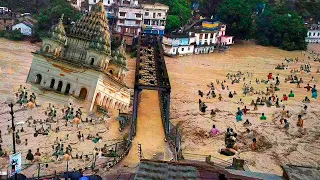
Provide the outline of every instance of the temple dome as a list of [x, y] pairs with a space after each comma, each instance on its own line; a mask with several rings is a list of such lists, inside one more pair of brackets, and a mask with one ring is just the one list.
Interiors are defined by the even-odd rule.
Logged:
[[64, 29], [63, 20], [63, 14], [62, 16], [59, 20], [59, 21], [56, 25], [52, 26], [50, 32], [49, 31], [49, 36], [53, 39], [59, 41], [63, 43], [65, 42], [67, 37], [66, 36], [65, 27]]
[[108, 23], [104, 6], [102, 2], [99, 2], [93, 6], [90, 12], [83, 15], [81, 19], [77, 21], [73, 27], [72, 27], [70, 32], [70, 36], [88, 41], [90, 42], [89, 48], [90, 46], [90, 48], [110, 54], [111, 48], [111, 43]]

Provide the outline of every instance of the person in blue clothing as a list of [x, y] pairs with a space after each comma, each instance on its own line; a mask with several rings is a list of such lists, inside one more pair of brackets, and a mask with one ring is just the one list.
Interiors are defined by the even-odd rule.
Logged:
[[315, 84], [311, 90], [312, 94], [312, 98], [317, 99], [317, 91], [316, 86]]

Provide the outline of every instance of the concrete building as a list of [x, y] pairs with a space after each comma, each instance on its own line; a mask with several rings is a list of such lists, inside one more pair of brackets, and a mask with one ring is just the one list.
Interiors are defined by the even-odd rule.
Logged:
[[143, 20], [143, 15], [144, 11], [140, 5], [139, 5], [137, 0], [122, 0], [120, 3], [117, 14], [117, 20], [116, 27], [115, 31], [126, 40], [126, 44], [128, 45], [132, 45], [132, 42], [133, 38], [138, 36], [141, 31], [141, 28]]
[[34, 24], [32, 22], [28, 21], [23, 21], [19, 23], [12, 26], [12, 30], [19, 30], [23, 35], [27, 36], [31, 36], [33, 32], [34, 26]]
[[84, 14], [82, 18], [76, 22], [67, 36], [61, 18], [58, 24], [52, 27], [49, 37], [45, 38], [39, 51], [33, 52], [34, 56], [28, 76], [27, 81], [35, 88], [42, 90], [50, 90], [65, 96], [66, 101], [70, 98], [75, 98], [82, 102], [83, 107], [91, 111], [97, 106], [107, 109], [107, 108], [126, 110], [130, 102], [130, 94], [127, 87], [123, 81], [127, 71], [124, 47], [123, 43], [118, 47], [111, 47], [111, 42], [109, 29], [106, 16], [105, 8], [101, 2], [91, 7], [91, 12]]
[[311, 43], [320, 43], [320, 24], [310, 24], [312, 25], [308, 25], [308, 33], [306, 38], [306, 42]]
[[0, 12], [0, 31], [10, 31], [12, 26], [12, 24], [13, 26], [16, 20], [15, 14], [11, 12], [9, 12], [6, 8], [2, 7], [1, 6], [2, 10]]
[[207, 21], [203, 20], [196, 23], [191, 27], [190, 27], [183, 32], [177, 33], [172, 33], [163, 37], [163, 46], [165, 54], [171, 56], [193, 54], [212, 53], [217, 47], [226, 46], [233, 44], [233, 36], [226, 36], [225, 33], [226, 29], [226, 25], [219, 22], [215, 22]]
[[86, 0], [68, 0], [68, 1], [71, 5], [73, 7], [79, 10], [81, 10], [81, 7], [82, 3]]
[[193, 54], [194, 52], [195, 40], [195, 36], [192, 36], [187, 33], [185, 34], [176, 34], [172, 33], [174, 34], [166, 35], [163, 38], [163, 45], [164, 53], [170, 56], [182, 55]]
[[164, 33], [166, 22], [167, 13], [169, 9], [169, 7], [165, 5], [158, 3], [152, 3], [150, 4], [142, 4], [142, 6], [144, 10], [143, 24], [142, 27], [144, 33], [151, 34], [156, 34], [162, 36]]

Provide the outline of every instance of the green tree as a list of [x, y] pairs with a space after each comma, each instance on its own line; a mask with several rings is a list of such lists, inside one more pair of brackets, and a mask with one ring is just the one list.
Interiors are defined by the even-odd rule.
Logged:
[[227, 27], [228, 34], [232, 35], [238, 38], [244, 39], [248, 39], [252, 37], [254, 32], [253, 20], [254, 12], [258, 4], [264, 2], [261, 0], [225, 0], [219, 4], [217, 11], [217, 14], [219, 18], [222, 22], [226, 23], [228, 28]]
[[307, 45], [305, 41], [305, 37], [307, 36], [307, 28], [304, 26], [302, 18], [295, 12], [288, 9], [282, 7], [278, 7], [275, 9], [271, 7], [267, 7], [264, 12], [257, 17], [256, 24], [256, 29], [255, 38], [257, 43], [263, 45], [270, 45], [274, 46], [279, 47], [286, 50], [303, 50], [307, 48]]
[[81, 16], [80, 12], [76, 10], [74, 10], [68, 2], [64, 0], [50, 0], [49, 4], [46, 8], [41, 9], [37, 19], [38, 19], [38, 23], [36, 27], [36, 36], [40, 37], [45, 36], [52, 26], [53, 25], [57, 23], [62, 14], [64, 14], [64, 22], [66, 25], [66, 30], [68, 30], [68, 28], [71, 22], [74, 21], [78, 20]]
[[171, 32], [179, 28], [180, 28], [180, 20], [178, 16], [174, 15], [169, 15], [167, 16], [166, 25], [166, 31]]

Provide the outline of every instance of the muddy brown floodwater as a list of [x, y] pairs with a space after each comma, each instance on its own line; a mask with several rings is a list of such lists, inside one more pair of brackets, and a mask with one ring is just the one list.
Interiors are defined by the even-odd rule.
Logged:
[[[250, 170], [255, 171], [282, 174], [280, 164], [316, 165], [320, 164], [320, 154], [318, 150], [320, 146], [319, 108], [320, 108], [319, 100], [313, 100], [308, 106], [308, 112], [304, 119], [304, 128], [296, 127], [297, 116], [302, 106], [302, 97], [311, 95], [304, 88], [297, 89], [294, 84], [284, 83], [284, 79], [292, 68], [298, 68], [303, 62], [288, 64], [290, 70], [278, 70], [274, 69], [277, 64], [284, 62], [285, 57], [290, 58], [299, 57], [300, 60], [307, 59], [299, 51], [289, 52], [270, 47], [264, 47], [251, 44], [240, 44], [232, 46], [228, 52], [205, 55], [196, 55], [177, 58], [165, 58], [172, 88], [171, 99], [171, 121], [175, 124], [179, 124], [183, 138], [183, 155], [188, 159], [187, 153], [210, 155], [227, 160], [231, 158], [219, 155], [218, 150], [224, 146], [224, 133], [227, 127], [232, 127], [239, 135], [238, 144], [240, 148], [240, 158], [244, 158]], [[242, 82], [232, 85], [228, 80], [226, 84], [232, 91], [236, 90], [238, 94], [232, 100], [227, 97], [228, 91], [215, 84], [216, 79], [223, 80], [228, 72], [233, 73], [240, 70], [244, 73], [253, 72], [253, 77], [246, 77], [245, 83], [252, 81], [252, 86], [257, 90], [266, 90], [266, 85], [255, 85], [255, 78], [265, 79], [269, 72], [280, 75], [280, 90], [276, 93], [280, 98], [283, 93], [288, 94], [292, 89], [296, 96], [285, 103], [292, 116], [288, 118], [291, 126], [287, 132], [279, 124], [279, 115], [280, 109], [275, 108], [259, 107], [258, 111], [248, 113], [243, 119], [249, 119], [253, 125], [248, 128], [255, 132], [258, 142], [259, 149], [253, 152], [248, 149], [249, 143], [242, 122], [236, 122], [235, 115], [237, 107], [244, 107], [236, 103], [241, 98], [251, 111], [253, 107], [248, 106], [252, 99], [256, 99], [257, 95], [244, 97], [241, 93]], [[5, 103], [6, 97], [13, 94], [21, 83], [28, 88], [30, 87], [25, 83], [32, 60], [31, 52], [40, 48], [25, 42], [16, 42], [0, 39], [0, 64], [1, 70], [0, 85], [0, 128], [3, 140], [2, 147], [8, 150], [12, 149], [11, 135], [6, 134], [6, 127], [10, 124], [9, 120], [8, 108]], [[29, 139], [27, 147], [22, 144], [17, 146], [18, 151], [22, 151], [22, 158], [25, 159], [26, 151], [31, 148], [34, 153], [39, 146], [43, 155], [43, 161], [50, 160], [52, 151], [51, 147], [56, 137], [61, 138], [66, 144], [73, 144], [74, 152], [92, 152], [94, 147], [100, 147], [105, 143], [109, 144], [121, 139], [126, 134], [117, 132], [118, 123], [112, 119], [106, 123], [94, 126], [81, 126], [81, 130], [86, 134], [100, 132], [103, 137], [103, 143], [94, 144], [90, 140], [83, 143], [77, 143], [77, 127], [63, 127], [60, 134], [52, 133], [47, 136], [33, 137], [32, 128], [25, 127], [26, 132], [20, 134], [22, 141], [27, 138]], [[157, 98], [156, 92], [142, 92], [139, 112], [138, 116], [141, 120], [138, 126], [137, 138], [134, 142], [133, 151], [129, 157], [124, 160], [121, 166], [135, 167], [138, 162], [137, 143], [143, 144], [145, 157], [152, 157], [160, 153], [165, 159], [169, 158], [170, 154], [163, 142], [164, 133], [157, 133], [160, 129], [159, 111], [154, 108], [159, 106], [158, 101], [151, 98]], [[224, 99], [221, 103], [216, 99], [201, 99], [207, 104], [208, 108], [205, 114], [200, 113], [198, 109], [198, 89], [207, 93], [209, 89], [207, 86], [210, 82], [214, 82], [217, 94], [221, 93]], [[33, 110], [16, 113], [16, 122], [25, 121], [31, 114], [36, 119], [43, 119], [45, 106]], [[135, 60], [128, 58], [129, 73], [125, 79], [129, 87], [133, 87], [134, 80]], [[304, 79], [305, 83], [301, 84], [302, 88], [313, 75], [317, 81], [320, 77], [314, 72], [320, 67], [320, 63], [311, 62], [312, 74], [296, 74]], [[66, 167], [62, 162], [50, 164], [48, 169], [42, 168], [41, 174], [53, 173], [53, 170], [63, 171]], [[210, 130], [213, 123], [222, 133], [214, 138], [208, 138], [204, 135]], [[36, 164], [23, 171], [29, 176], [36, 175]], [[70, 168], [82, 166], [87, 162], [74, 160], [70, 164]], [[0, 169], [5, 168], [8, 158], [0, 158]], [[266, 115], [268, 120], [261, 122], [258, 118], [263, 111]], [[210, 118], [210, 109], [218, 109], [217, 116]], [[309, 49], [320, 51], [320, 45], [311, 45]], [[144, 129], [148, 129], [148, 138], [144, 139]], [[70, 134], [70, 138], [66, 140], [66, 134]], [[310, 84], [316, 84], [319, 88], [319, 82]], [[57, 107], [62, 108], [64, 104]], [[202, 157], [197, 160], [204, 160]]]
[[[298, 115], [303, 106], [302, 100], [306, 96], [311, 97], [311, 93], [307, 92], [305, 88], [297, 88], [295, 84], [285, 83], [284, 79], [290, 74], [290, 70], [294, 68], [299, 69], [303, 59], [307, 61], [308, 58], [302, 55], [301, 51], [296, 51], [290, 52], [271, 47], [266, 47], [255, 45], [251, 43], [232, 45], [230, 50], [224, 53], [215, 53], [208, 55], [195, 55], [176, 58], [166, 58], [167, 69], [169, 73], [172, 90], [171, 97], [171, 121], [175, 124], [179, 124], [183, 138], [183, 153], [186, 159], [196, 157], [191, 157], [189, 153], [205, 155], [209, 155], [226, 160], [232, 159], [232, 157], [221, 156], [218, 152], [219, 149], [224, 147], [224, 133], [229, 126], [239, 135], [237, 143], [240, 148], [240, 158], [244, 159], [249, 169], [255, 171], [273, 173], [282, 175], [281, 164], [291, 164], [315, 166], [320, 165], [320, 140], [319, 111], [320, 105], [319, 100], [312, 99], [308, 106], [307, 115], [302, 118], [305, 120], [303, 128], [298, 128], [296, 125]], [[255, 78], [262, 79], [267, 79], [268, 73], [279, 74], [280, 80], [280, 90], [275, 93], [281, 100], [283, 93], [288, 95], [292, 89], [295, 97], [284, 103], [292, 117], [288, 118], [290, 125], [289, 131], [285, 131], [279, 121], [281, 108], [260, 106], [257, 111], [252, 111], [253, 107], [250, 104], [251, 100], [255, 100], [258, 95], [248, 96], [242, 94], [243, 79], [239, 84], [232, 84], [226, 77], [227, 73], [235, 73], [238, 71], [244, 72], [245, 83], [252, 85], [255, 90], [266, 90], [267, 84], [255, 84]], [[235, 115], [239, 106], [241, 109], [245, 106], [237, 103], [241, 99], [250, 110], [248, 114], [243, 116], [243, 120], [248, 119], [253, 124], [248, 128], [253, 131], [255, 136], [258, 140], [258, 150], [253, 152], [249, 147], [251, 141], [247, 138], [246, 129], [243, 125], [243, 121], [236, 122]], [[316, 74], [316, 70], [320, 68], [320, 63], [316, 62], [310, 61], [312, 74], [303, 74], [297, 73], [298, 78], [302, 77], [304, 81], [300, 87], [305, 87], [313, 75], [316, 80], [320, 80], [320, 74]], [[208, 85], [213, 82], [216, 88], [215, 93], [223, 96], [223, 102], [216, 99], [206, 99], [205, 95], [209, 90]], [[205, 114], [200, 113], [198, 103], [199, 99], [198, 90], [204, 91], [204, 97], [200, 99], [205, 102], [208, 107]], [[215, 137], [207, 138], [206, 135], [210, 130], [214, 123], [221, 132], [221, 134]], [[299, 57], [299, 63], [285, 63], [284, 57], [291, 58]], [[283, 63], [290, 66], [288, 70], [275, 70], [276, 65]], [[227, 80], [225, 84], [230, 90], [222, 90], [221, 85], [217, 85], [216, 80]], [[320, 52], [319, 44], [309, 46], [309, 49]], [[261, 113], [265, 113], [267, 118], [266, 122], [259, 120]], [[228, 98], [229, 91], [236, 91], [237, 95], [232, 98]], [[210, 113], [211, 109], [216, 109], [217, 113], [215, 117], [211, 118]], [[319, 82], [310, 82], [311, 85], [315, 84], [319, 88]], [[253, 77], [247, 77], [247, 72], [253, 73]], [[204, 160], [204, 157], [199, 156], [199, 160]]]

